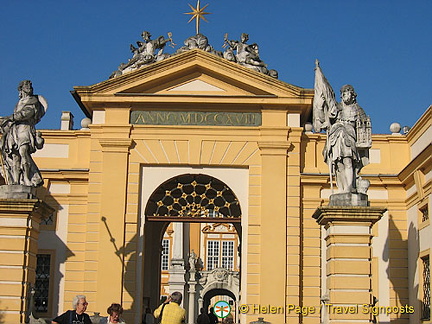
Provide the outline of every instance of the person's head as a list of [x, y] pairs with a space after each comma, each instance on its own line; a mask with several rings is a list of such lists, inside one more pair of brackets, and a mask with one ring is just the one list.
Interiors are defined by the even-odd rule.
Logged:
[[353, 86], [349, 85], [345, 85], [341, 87], [340, 92], [341, 97], [342, 101], [346, 104], [351, 104], [356, 102], [357, 93], [355, 92]]
[[203, 308], [201, 308], [200, 311], [201, 314], [206, 314], [206, 310]]
[[203, 49], [205, 50], [208, 45], [208, 38], [205, 36], [201, 34], [197, 34], [196, 36], [197, 40], [198, 48]]
[[18, 86], [19, 96], [21, 98], [25, 95], [31, 95], [33, 94], [33, 90], [32, 83], [30, 80], [24, 80], [20, 82]]
[[179, 305], [181, 304], [182, 300], [182, 294], [180, 292], [176, 291], [177, 292], [172, 293], [170, 297], [171, 297], [171, 302], [174, 302], [178, 304]]
[[151, 36], [151, 35], [148, 31], [144, 31], [142, 34], [142, 38], [145, 40], [150, 40]]
[[123, 312], [123, 309], [121, 305], [116, 303], [113, 303], [108, 307], [107, 312], [109, 314], [109, 318], [110, 322], [114, 323], [118, 323], [120, 321], [120, 317]]
[[248, 41], [249, 39], [249, 35], [246, 33], [242, 33], [241, 36], [241, 42], [244, 43]]
[[79, 295], [75, 296], [72, 302], [72, 306], [74, 310], [75, 310], [77, 314], [81, 314], [85, 312], [87, 308], [88, 304], [86, 300], [86, 296], [84, 295]]

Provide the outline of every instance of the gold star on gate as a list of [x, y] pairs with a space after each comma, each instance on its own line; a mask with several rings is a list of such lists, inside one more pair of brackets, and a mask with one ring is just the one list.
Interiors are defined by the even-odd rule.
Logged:
[[200, 0], [197, 0], [197, 5], [195, 9], [192, 5], [188, 4], [190, 7], [192, 11], [193, 12], [184, 13], [187, 14], [192, 15], [192, 16], [188, 22], [189, 23], [193, 20], [195, 19], [196, 21], [196, 33], [199, 34], [200, 21], [201, 19], [205, 21], [206, 22], [208, 22], [205, 17], [205, 15], [210, 14], [212, 13], [206, 12], [204, 11], [208, 4], [206, 5], [202, 8], [200, 8]]

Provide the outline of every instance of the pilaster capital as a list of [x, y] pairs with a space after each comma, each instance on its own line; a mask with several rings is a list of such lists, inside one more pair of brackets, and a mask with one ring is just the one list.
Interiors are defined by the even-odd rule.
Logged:
[[100, 137], [99, 142], [102, 147], [102, 151], [105, 152], [127, 153], [131, 147], [134, 141], [130, 138], [101, 138]]
[[329, 206], [323, 207], [318, 207], [314, 213], [312, 217], [321, 225], [326, 225], [330, 223], [338, 222], [351, 223], [367, 223], [371, 226], [372, 225], [379, 220], [380, 220], [383, 214], [386, 210], [386, 208], [376, 207], [361, 207], [355, 206], [351, 207]]
[[287, 151], [291, 148], [291, 142], [287, 141], [258, 141], [258, 146], [260, 150], [262, 155], [287, 155]]
[[40, 219], [46, 218], [54, 212], [54, 209], [47, 204], [43, 201], [39, 199], [0, 199], [0, 215], [4, 214], [11, 215], [29, 215], [36, 216]]

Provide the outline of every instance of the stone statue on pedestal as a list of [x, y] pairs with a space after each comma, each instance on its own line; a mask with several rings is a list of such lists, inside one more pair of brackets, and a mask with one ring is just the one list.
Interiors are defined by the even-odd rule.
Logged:
[[197, 259], [198, 259], [196, 254], [192, 248], [192, 250], [189, 255], [189, 260], [188, 258], [190, 270], [191, 271], [195, 272], [196, 270], [196, 265]]
[[341, 103], [336, 102], [334, 92], [322, 72], [318, 61], [316, 61], [315, 90], [313, 109], [313, 122], [315, 131], [327, 130], [327, 140], [323, 153], [325, 162], [329, 165], [329, 172], [331, 177], [335, 175], [339, 193], [344, 194], [365, 194], [369, 186], [369, 181], [362, 179], [359, 175], [360, 170], [369, 163], [369, 149], [372, 145], [371, 134], [371, 124], [370, 119], [356, 101], [357, 95], [354, 89], [351, 85], [345, 85], [340, 89]]
[[35, 126], [45, 114], [47, 107], [47, 102], [42, 96], [33, 94], [33, 89], [31, 81], [25, 80], [18, 85], [19, 96], [19, 100], [12, 115], [5, 117], [0, 117], [0, 127], [1, 137], [0, 144], [1, 152], [0, 171], [6, 185], [22, 185], [32, 187], [37, 187], [43, 184], [43, 180], [38, 168], [32, 159], [31, 154], [42, 148], [44, 143], [41, 133], [36, 131]]

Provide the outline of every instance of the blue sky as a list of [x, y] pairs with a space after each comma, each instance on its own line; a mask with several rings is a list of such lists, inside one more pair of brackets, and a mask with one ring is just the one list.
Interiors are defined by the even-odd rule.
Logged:
[[[222, 50], [223, 36], [228, 33], [230, 39], [239, 39], [241, 33], [249, 33], [249, 42], [259, 44], [261, 59], [267, 63], [269, 68], [279, 70], [279, 80], [305, 88], [313, 88], [315, 58], [319, 59], [325, 75], [337, 93], [341, 86], [348, 83], [354, 86], [358, 94], [358, 102], [371, 117], [374, 133], [388, 133], [391, 122], [412, 126], [432, 102], [432, 0], [295, 0], [273, 0], [267, 1], [247, 0], [201, 0], [201, 5], [209, 4], [206, 11], [213, 13], [206, 16], [209, 22], [201, 23], [201, 33], [205, 34], [215, 49]], [[16, 87], [23, 78], [32, 80], [36, 93], [44, 96], [49, 101], [49, 111], [36, 128], [41, 129], [59, 129], [61, 111], [70, 111], [74, 114], [76, 129], [84, 115], [69, 93], [76, 86], [85, 86], [104, 81], [118, 65], [132, 57], [128, 46], [140, 39], [141, 31], [148, 30], [154, 38], [171, 32], [178, 49], [186, 38], [195, 34], [195, 23], [186, 24], [190, 16], [183, 14], [190, 11], [188, 4], [196, 5], [196, 0], [161, 0], [157, 1], [139, 0], [77, 0], [73, 1], [57, 0], [1, 0], [0, 27], [0, 116], [10, 115], [18, 98]], [[175, 49], [166, 46], [166, 52], [172, 53]]]

